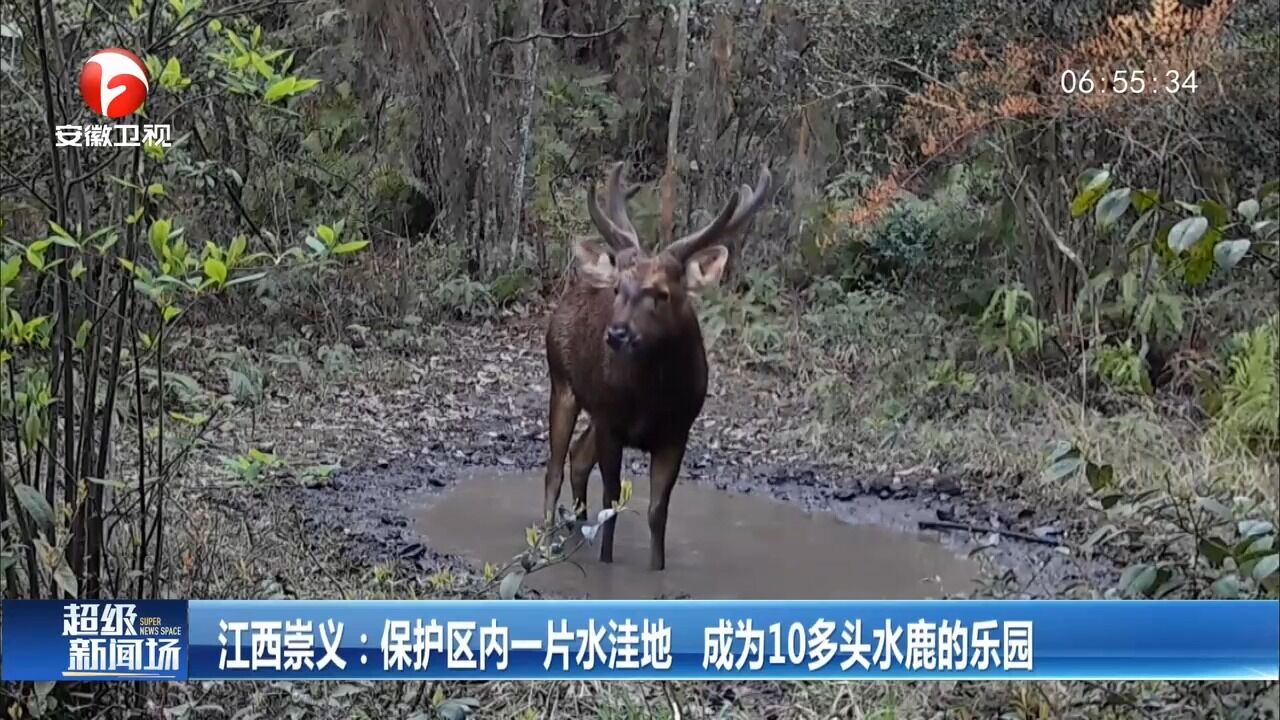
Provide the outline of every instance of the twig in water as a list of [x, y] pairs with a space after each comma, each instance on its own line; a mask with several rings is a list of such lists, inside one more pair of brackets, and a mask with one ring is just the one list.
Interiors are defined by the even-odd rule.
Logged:
[[1039, 536], [1033, 534], [1016, 531], [949, 521], [918, 521], [918, 527], [922, 530], [961, 530], [976, 533], [994, 533], [1004, 536], [1029, 542], [1051, 546], [1059, 546], [1063, 544], [1058, 540]]

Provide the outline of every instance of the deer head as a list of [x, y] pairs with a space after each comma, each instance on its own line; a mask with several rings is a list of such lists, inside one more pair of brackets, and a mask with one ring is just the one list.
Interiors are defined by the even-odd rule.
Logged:
[[742, 230], [762, 204], [771, 183], [768, 167], [762, 167], [755, 189], [743, 185], [709, 224], [675, 241], [655, 255], [650, 255], [640, 245], [637, 233], [627, 214], [626, 201], [636, 190], [623, 190], [624, 163], [618, 162], [608, 174], [604, 202], [597, 196], [594, 184], [588, 188], [588, 211], [603, 240], [589, 239], [578, 242], [573, 251], [585, 282], [595, 287], [614, 291], [611, 321], [607, 326], [604, 340], [612, 350], [622, 353], [639, 353], [661, 344], [664, 338], [681, 329], [695, 316], [688, 301], [689, 296], [719, 282], [730, 252], [720, 241]]

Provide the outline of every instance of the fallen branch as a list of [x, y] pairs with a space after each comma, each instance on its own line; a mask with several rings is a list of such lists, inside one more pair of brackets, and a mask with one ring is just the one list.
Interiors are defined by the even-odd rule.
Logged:
[[1004, 536], [1028, 542], [1051, 546], [1061, 546], [1061, 542], [1057, 540], [1019, 531], [1009, 530], [949, 521], [918, 521], [918, 527], [922, 530], [958, 530], [976, 533], [994, 533]]
[[497, 38], [489, 43], [488, 49], [492, 50], [501, 44], [521, 44], [538, 39], [559, 40], [571, 39], [576, 40], [585, 40], [599, 38], [616, 32], [638, 16], [627, 16], [613, 26], [601, 31], [589, 33], [566, 32], [562, 33], [548, 33], [540, 31], [519, 37], [506, 36]]

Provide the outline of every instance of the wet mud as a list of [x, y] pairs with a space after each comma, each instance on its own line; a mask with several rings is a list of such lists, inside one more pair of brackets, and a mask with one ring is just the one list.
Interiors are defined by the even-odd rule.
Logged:
[[[927, 472], [886, 474], [812, 464], [748, 464], [721, 451], [690, 447], [675, 494], [668, 529], [668, 569], [656, 577], [647, 570], [648, 532], [643, 513], [648, 491], [647, 463], [642, 454], [627, 451], [623, 474], [635, 484], [634, 512], [619, 525], [613, 566], [600, 565], [591, 546], [574, 555], [587, 574], [569, 565], [532, 574], [526, 586], [530, 595], [547, 597], [890, 598], [984, 595], [1061, 598], [1071, 587], [1101, 587], [1117, 573], [1111, 563], [1084, 560], [1053, 544], [1069, 528], [1063, 519], [1042, 516], [1010, 499], [1005, 506], [993, 506], [975, 491], [982, 479]], [[407, 456], [341, 471], [319, 488], [292, 488], [290, 501], [304, 509], [308, 521], [345, 537], [345, 550], [360, 563], [398, 562], [425, 573], [444, 568], [476, 571], [486, 561], [500, 565], [521, 549], [525, 529], [540, 515], [545, 439], [534, 433], [516, 436], [480, 429], [468, 447], [429, 446]], [[940, 522], [975, 527], [982, 530], [921, 531], [921, 523]], [[995, 527], [1046, 540], [1040, 544], [990, 532]], [[593, 511], [599, 506], [601, 489], [594, 476], [588, 494]], [[567, 480], [560, 501], [570, 502]]]

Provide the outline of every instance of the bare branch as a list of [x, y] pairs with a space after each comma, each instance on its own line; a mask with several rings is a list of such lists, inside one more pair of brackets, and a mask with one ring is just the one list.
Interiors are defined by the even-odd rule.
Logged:
[[627, 16], [613, 26], [599, 32], [585, 33], [568, 32], [562, 33], [548, 33], [543, 30], [519, 37], [513, 37], [505, 36], [497, 38], [490, 42], [487, 49], [491, 51], [501, 44], [521, 44], [538, 39], [561, 40], [571, 39], [578, 40], [585, 40], [599, 38], [616, 32], [626, 25], [631, 20], [638, 19], [639, 16]]

